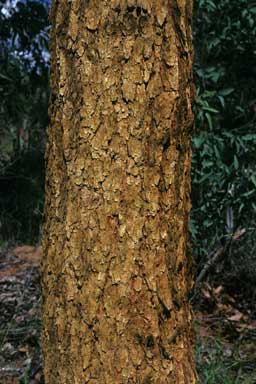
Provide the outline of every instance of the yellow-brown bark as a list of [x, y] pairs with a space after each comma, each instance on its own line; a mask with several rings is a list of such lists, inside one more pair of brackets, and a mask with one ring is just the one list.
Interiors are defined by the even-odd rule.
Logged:
[[47, 152], [46, 204], [43, 243], [43, 343], [46, 384], [83, 384], [160, 383], [191, 384], [196, 383], [192, 355], [191, 315], [187, 296], [191, 286], [190, 258], [187, 242], [190, 182], [190, 137], [193, 125], [191, 102], [193, 95], [191, 67], [192, 63], [191, 22], [192, 0], [74, 0], [70, 1], [54, 0], [52, 6], [52, 84], [51, 119]]

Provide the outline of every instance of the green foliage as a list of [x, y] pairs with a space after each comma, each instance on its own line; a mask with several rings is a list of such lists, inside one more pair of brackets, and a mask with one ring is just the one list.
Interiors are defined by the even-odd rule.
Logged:
[[1, 22], [0, 35], [3, 44], [0, 54], [0, 91], [2, 101], [0, 111], [0, 132], [2, 140], [2, 144], [1, 149], [6, 155], [36, 146], [41, 147], [42, 135], [42, 129], [47, 125], [47, 106], [49, 94], [48, 87], [48, 62], [47, 58], [48, 24], [46, 8], [42, 5], [35, 1], [28, 1], [25, 5], [19, 1], [16, 8], [11, 8], [7, 14], [3, 14], [0, 7]]
[[252, 357], [246, 350], [246, 346], [241, 344], [240, 349], [244, 351], [241, 357], [236, 352], [237, 347], [233, 345], [228, 344], [225, 340], [215, 336], [216, 337], [205, 337], [197, 342], [195, 353], [196, 368], [199, 377], [198, 384], [255, 384], [255, 372], [250, 367], [250, 365], [254, 366], [254, 357], [251, 351]]
[[6, 167], [2, 168], [2, 174], [0, 177], [1, 186], [0, 195], [0, 220], [1, 240], [7, 240], [13, 242], [31, 242], [38, 241], [43, 209], [44, 173], [44, 158], [42, 152], [33, 150], [22, 152], [19, 157], [16, 155], [12, 162], [6, 161]]
[[27, 1], [26, 3], [18, 2], [15, 7], [5, 2], [0, 2], [0, 36], [2, 44], [0, 50], [0, 96], [2, 101], [0, 108], [0, 181], [1, 185], [0, 192], [0, 241], [8, 240], [33, 242], [37, 240], [41, 218], [43, 199], [43, 189], [44, 169], [43, 158], [45, 135], [45, 128], [48, 122], [48, 116], [47, 112], [49, 95], [48, 78], [49, 65], [48, 60], [48, 15], [47, 8], [37, 1]]
[[[194, 251], [198, 261], [203, 260], [203, 256], [216, 241], [241, 226], [251, 230], [255, 230], [256, 196], [256, 164], [255, 160], [256, 142], [256, 103], [255, 66], [256, 52], [255, 47], [256, 25], [256, 5], [254, 1], [239, 0], [235, 2], [224, 0], [217, 2], [206, 0], [195, 1], [194, 24], [195, 62], [194, 70], [197, 89], [197, 100], [195, 104], [196, 124], [196, 132], [193, 139], [192, 188], [192, 197], [193, 207], [191, 215], [191, 228]], [[227, 212], [232, 212], [232, 226], [227, 228]]]
[[220, 343], [216, 340], [213, 344], [205, 341], [201, 344], [197, 344], [195, 356], [197, 368], [197, 372], [199, 377], [198, 384], [234, 384], [234, 376], [232, 370], [232, 362], [225, 361], [225, 357], [223, 355], [223, 351]]

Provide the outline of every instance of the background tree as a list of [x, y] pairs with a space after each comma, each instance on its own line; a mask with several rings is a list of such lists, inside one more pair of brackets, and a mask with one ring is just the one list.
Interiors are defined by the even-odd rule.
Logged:
[[43, 245], [43, 343], [46, 384], [63, 383], [195, 383], [192, 346], [191, 319], [188, 296], [191, 285], [191, 260], [187, 243], [190, 182], [190, 145], [193, 122], [191, 103], [193, 96], [192, 73], [192, 1], [130, 1], [73, 2], [57, 1], [52, 3], [52, 82], [51, 119], [47, 152], [46, 197]]

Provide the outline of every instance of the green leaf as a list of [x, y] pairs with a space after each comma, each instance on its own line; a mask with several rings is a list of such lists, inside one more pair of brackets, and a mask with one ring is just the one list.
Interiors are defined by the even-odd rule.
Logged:
[[226, 89], [221, 89], [223, 90], [219, 91], [219, 95], [222, 96], [227, 96], [231, 94], [234, 90], [234, 88], [224, 88]]
[[251, 191], [244, 193], [240, 196], [244, 197], [248, 197], [255, 193], [256, 191], [256, 190], [251, 190]]
[[207, 112], [206, 111], [205, 115], [208, 122], [209, 127], [212, 131], [213, 128], [212, 119], [211, 115]]
[[[245, 141], [249, 141], [254, 140], [256, 141], [256, 134], [248, 134], [246, 135], [245, 135], [241, 138]], [[256, 145], [256, 142], [255, 143]]]
[[225, 101], [223, 97], [223, 96], [218, 95], [218, 98], [223, 108], [225, 107]]
[[204, 142], [204, 138], [203, 140], [202, 136], [197, 136], [199, 137], [194, 137], [193, 139], [193, 143], [196, 149], [199, 149], [203, 142]]
[[219, 111], [213, 108], [204, 106], [202, 109], [213, 113], [219, 113]]
[[251, 178], [250, 178], [255, 187], [256, 187], [256, 176], [254, 175], [252, 175]]
[[238, 170], [239, 166], [239, 164], [238, 159], [236, 155], [234, 155], [234, 166], [235, 170]]

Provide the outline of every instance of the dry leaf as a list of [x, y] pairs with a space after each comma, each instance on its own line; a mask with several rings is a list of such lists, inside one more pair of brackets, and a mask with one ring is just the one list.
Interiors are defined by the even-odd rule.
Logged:
[[212, 298], [211, 297], [211, 296], [210, 292], [205, 289], [202, 289], [203, 296], [208, 299]]
[[218, 295], [222, 292], [223, 288], [223, 286], [222, 285], [218, 286], [218, 287], [214, 289], [214, 294]]
[[19, 348], [18, 351], [22, 353], [27, 353], [28, 351], [28, 347], [27, 346], [23, 346]]
[[235, 315], [228, 317], [228, 320], [233, 321], [239, 321], [243, 318], [243, 314], [241, 312], [237, 312]]
[[38, 247], [24, 245], [24, 246], [17, 247], [13, 250], [13, 254], [21, 260], [28, 262], [35, 265], [39, 265], [41, 260], [42, 252], [42, 247], [40, 246], [36, 246]]

